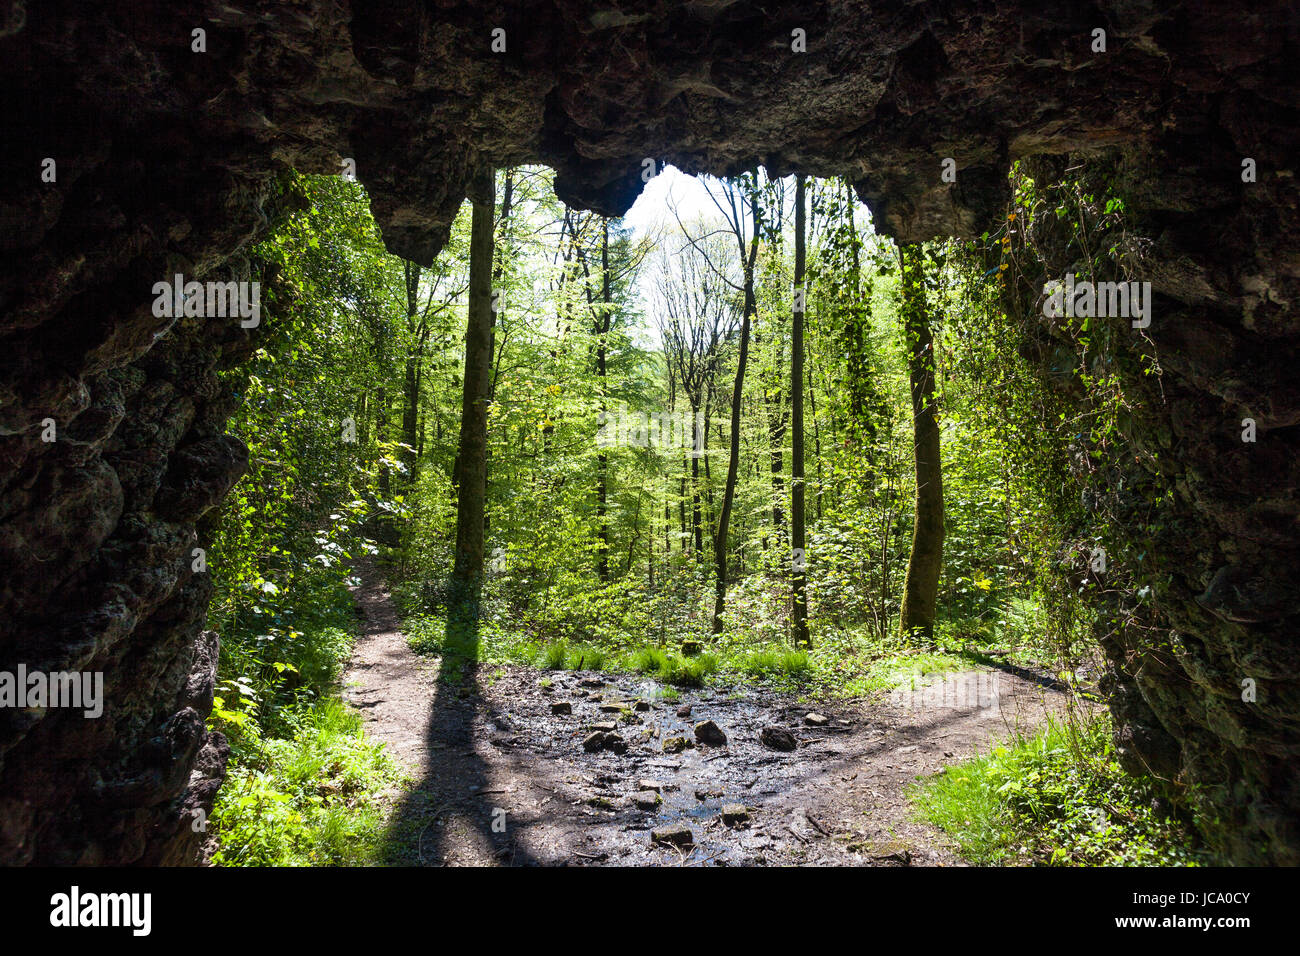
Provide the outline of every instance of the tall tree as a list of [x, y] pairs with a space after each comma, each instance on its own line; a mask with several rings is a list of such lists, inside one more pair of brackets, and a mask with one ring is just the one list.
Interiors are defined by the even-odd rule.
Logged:
[[[743, 385], [747, 362], [751, 323], [756, 310], [754, 278], [762, 226], [758, 174], [753, 172], [748, 180], [742, 178], [742, 187], [748, 196], [740, 198], [733, 187], [725, 191], [727, 207], [713, 193], [709, 193], [728, 220], [728, 225], [737, 242], [739, 255], [742, 263], [743, 305], [737, 365], [731, 405], [729, 462], [715, 540], [715, 603], [711, 629], [715, 635], [722, 632], [728, 581], [729, 523], [733, 508], [739, 465]], [[747, 197], [751, 230], [748, 251], [745, 246], [743, 206]]]
[[[595, 331], [597, 336], [596, 372], [600, 380], [601, 410], [607, 412], [606, 391], [608, 336], [613, 322], [609, 251], [609, 222], [607, 218], [602, 218], [601, 270], [601, 301], [604, 307], [598, 314]], [[609, 581], [608, 554], [609, 550], [608, 503], [608, 456], [602, 452], [598, 457], [598, 518], [600, 545], [598, 571], [601, 582]]]
[[806, 584], [804, 446], [804, 319], [806, 300], [804, 285], [806, 259], [805, 180], [801, 173], [796, 180], [794, 295], [792, 317], [791, 400], [792, 458], [791, 469], [791, 540], [794, 558], [792, 572], [792, 626], [795, 645], [810, 646]]
[[695, 549], [697, 554], [703, 551], [701, 500], [700, 453], [707, 449], [708, 407], [724, 344], [736, 331], [735, 312], [724, 275], [716, 266], [730, 264], [730, 250], [717, 236], [704, 240], [688, 240], [687, 246], [677, 251], [664, 250], [655, 260], [654, 281], [655, 311], [674, 399], [679, 392], [690, 408], [691, 431], [702, 420], [701, 451], [684, 447], [680, 500], [681, 531], [686, 542], [686, 472], [689, 464]]
[[482, 579], [484, 562], [484, 528], [487, 473], [487, 412], [492, 364], [492, 347], [494, 318], [492, 288], [494, 237], [495, 177], [491, 166], [484, 166], [476, 172], [470, 184], [469, 194], [473, 206], [470, 245], [470, 277], [461, 422], [457, 472], [457, 527], [453, 583], [463, 596], [474, 596]]
[[940, 455], [940, 432], [936, 394], [934, 343], [925, 295], [924, 254], [919, 244], [899, 244], [903, 325], [908, 352], [909, 375], [914, 427], [914, 452], [916, 489], [914, 531], [901, 611], [900, 630], [904, 637], [917, 636], [932, 644], [943, 552], [944, 526], [942, 474]]

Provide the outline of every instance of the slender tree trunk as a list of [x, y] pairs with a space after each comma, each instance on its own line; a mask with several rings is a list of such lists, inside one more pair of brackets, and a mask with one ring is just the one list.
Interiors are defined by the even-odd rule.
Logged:
[[[501, 248], [494, 247], [493, 254], [494, 261], [492, 283], [493, 289], [500, 292], [503, 286], [504, 270], [507, 258], [511, 253], [511, 243], [508, 231], [513, 199], [514, 169], [506, 169], [503, 184], [503, 199], [501, 209], [500, 224], [503, 240]], [[489, 352], [490, 360], [496, 356], [496, 330], [494, 321], [489, 338]], [[490, 401], [495, 398], [496, 374], [490, 377], [488, 395]], [[493, 199], [495, 203], [495, 178]]]
[[[783, 447], [787, 426], [784, 408], [779, 407], [782, 403], [779, 393], [774, 399], [770, 398], [765, 401], [768, 416], [770, 459], [770, 477], [772, 492], [772, 516], [776, 548], [781, 549], [786, 539], [786, 526], [783, 504], [785, 498], [783, 476], [784, 472]], [[778, 373], [781, 363], [777, 360]]]
[[[609, 219], [603, 219], [601, 256], [602, 260], [602, 278], [601, 301], [605, 304], [597, 326], [598, 339], [596, 368], [602, 412], [606, 412], [607, 336], [612, 326], [612, 292], [609, 268]], [[604, 583], [609, 581], [609, 562], [610, 534], [608, 522], [608, 456], [602, 451], [598, 456], [598, 516], [600, 551], [598, 571], [600, 581]], [[631, 549], [629, 549], [629, 569], [631, 562]]]
[[[774, 353], [770, 376], [760, 363], [760, 380], [768, 429], [772, 524], [776, 549], [783, 550], [786, 540], [783, 445], [788, 423], [780, 381], [783, 351], [779, 328], [773, 328]], [[753, 336], [754, 346], [758, 354], [762, 355], [762, 340], [760, 329], [756, 327]], [[762, 537], [764, 551], [768, 546], [766, 533]]]
[[825, 493], [825, 485], [823, 480], [822, 459], [822, 451], [816, 397], [815, 377], [810, 363], [807, 380], [809, 402], [813, 425], [814, 447], [814, 457], [817, 468], [817, 474], [816, 517], [819, 522], [823, 516], [823, 501]]
[[[692, 513], [693, 531], [695, 552], [699, 556], [703, 551], [703, 536], [699, 468], [700, 456], [690, 452], [692, 499]], [[693, 404], [692, 409], [692, 418], [697, 414]], [[708, 464], [706, 459], [706, 469]]]
[[405, 289], [407, 300], [407, 330], [412, 341], [407, 341], [407, 352], [405, 361], [402, 416], [402, 442], [404, 446], [401, 457], [406, 467], [406, 485], [409, 489], [415, 485], [418, 458], [418, 443], [420, 375], [420, 361], [423, 349], [423, 338], [419, 336], [418, 321], [418, 293], [421, 270], [417, 264], [406, 262], [404, 266]]
[[715, 544], [715, 605], [712, 623], [712, 632], [717, 634], [722, 632], [728, 580], [727, 573], [728, 533], [737, 480], [740, 448], [741, 408], [744, 376], [747, 362], [751, 316], [753, 304], [752, 285], [747, 281], [746, 303], [741, 329], [737, 371], [733, 391], [733, 403], [731, 412], [730, 455], [722, 505], [719, 515], [718, 528]]
[[[755, 255], [746, 262], [744, 280], [744, 309], [741, 326], [737, 368], [733, 389], [730, 425], [729, 461], [715, 544], [715, 604], [712, 622], [712, 633], [717, 634], [722, 632], [728, 582], [727, 562], [729, 525], [737, 481], [740, 451], [741, 416], [744, 378], [747, 363], [751, 322], [756, 306], [754, 294], [753, 265]], [[758, 240], [757, 199], [753, 203], [755, 220], [753, 246], [755, 253]]]
[[[710, 465], [710, 457], [707, 453], [709, 446], [708, 424], [712, 410], [711, 399], [711, 392], [705, 394], [703, 409], [703, 417], [698, 419], [701, 423], [702, 440], [700, 450], [704, 465], [704, 498], [711, 513], [713, 507], [713, 489]], [[693, 421], [697, 420], [693, 416]]]
[[806, 582], [804, 441], [804, 415], [803, 388], [804, 384], [805, 248], [805, 180], [802, 174], [796, 179], [795, 254], [794, 278], [795, 302], [792, 312], [791, 405], [792, 452], [791, 457], [791, 538], [794, 557], [792, 575], [792, 623], [794, 643], [798, 646], [810, 646]]
[[[500, 223], [503, 240], [502, 247], [498, 249], [495, 242], [496, 224], [492, 226], [492, 249], [489, 257], [494, 263], [489, 296], [501, 296], [504, 291], [504, 270], [506, 259], [512, 252], [509, 234], [509, 220], [511, 212], [513, 188], [513, 167], [505, 171]], [[495, 308], [489, 305], [492, 312], [487, 345], [488, 364], [485, 407], [494, 401], [499, 363], [497, 359], [496, 313], [500, 308], [499, 299]], [[492, 450], [485, 443], [485, 494]], [[485, 536], [490, 528], [490, 520], [485, 511], [483, 525]], [[495, 172], [493, 172], [491, 198], [495, 207]], [[501, 346], [502, 353], [505, 348], [504, 340]], [[490, 212], [495, 215], [494, 207]]]
[[[747, 256], [743, 244], [739, 250], [742, 256], [744, 297], [736, 376], [734, 381], [730, 425], [730, 455], [722, 505], [719, 515], [718, 530], [715, 540], [715, 604], [712, 622], [712, 633], [722, 633], [728, 581], [727, 565], [729, 524], [738, 476], [743, 385], [748, 356], [751, 325], [756, 309], [754, 285], [756, 264], [761, 231], [759, 199], [756, 180], [749, 198], [752, 232]], [[736, 236], [738, 243], [743, 242], [737, 218], [736, 223]]]
[[683, 472], [680, 481], [678, 500], [678, 505], [680, 528], [680, 550], [684, 553], [688, 550], [690, 538], [687, 531], [686, 506], [687, 465], [685, 457], [683, 463]]
[[916, 492], [914, 532], [902, 603], [900, 631], [904, 637], [915, 635], [932, 644], [937, 608], [937, 595], [942, 564], [944, 525], [939, 421], [935, 392], [935, 359], [932, 333], [925, 299], [922, 250], [919, 245], [899, 245], [904, 328], [909, 354], [909, 372], [914, 425], [914, 449]]
[[[388, 392], [386, 386], [381, 383], [377, 389], [375, 408], [375, 437], [381, 455], [383, 455], [383, 445], [387, 439], [387, 420], [389, 412]], [[378, 491], [381, 499], [387, 500], [391, 497], [390, 472], [388, 465], [384, 464], [380, 466], [378, 478]], [[384, 523], [381, 515], [381, 525]]]
[[487, 478], [487, 415], [492, 357], [492, 329], [494, 321], [491, 286], [494, 242], [495, 177], [491, 167], [482, 167], [475, 175], [469, 192], [473, 205], [470, 247], [470, 276], [461, 425], [459, 444], [457, 531], [453, 583], [464, 596], [475, 597], [483, 576], [485, 503]]

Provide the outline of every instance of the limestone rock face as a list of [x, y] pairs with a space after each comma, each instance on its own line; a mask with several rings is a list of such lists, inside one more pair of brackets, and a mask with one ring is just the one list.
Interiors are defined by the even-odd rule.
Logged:
[[[1149, 329], [1166, 369], [1164, 400], [1138, 428], [1173, 472], [1179, 526], [1159, 539], [1175, 598], [1160, 626], [1181, 636], [1175, 652], [1137, 631], [1111, 641], [1113, 700], [1127, 759], [1205, 785], [1224, 822], [1212, 838], [1238, 862], [1300, 863], [1299, 821], [1296, 478], [1300, 459], [1300, 391], [1288, 366], [1297, 346], [1297, 55], [1294, 5], [1281, 0], [1241, 7], [1195, 0], [1165, 12], [1148, 3], [868, 3], [846, 0], [471, 3], [443, 0], [82, 1], [74, 7], [3, 0], [0, 4], [0, 355], [0, 668], [103, 670], [107, 703], [101, 719], [61, 710], [0, 712], [0, 863], [171, 863], [192, 860], [202, 836], [189, 825], [193, 811], [208, 809], [223, 775], [225, 741], [205, 731], [217, 645], [203, 623], [210, 584], [190, 566], [203, 521], [242, 473], [246, 451], [222, 432], [238, 396], [223, 393], [216, 373], [249, 355], [258, 334], [235, 320], [155, 318], [151, 286], [178, 273], [201, 281], [248, 278], [247, 248], [268, 228], [270, 183], [282, 168], [334, 173], [353, 161], [391, 251], [428, 264], [444, 243], [474, 164], [550, 163], [563, 199], [610, 214], [622, 213], [661, 163], [725, 175], [761, 161], [773, 172], [848, 175], [884, 230], [904, 240], [980, 233], [1001, 216], [1011, 159], [1116, 151], [1139, 223], [1155, 239], [1147, 261], [1163, 316]], [[1250, 414], [1261, 436], [1245, 460], [1233, 427]], [[1257, 680], [1259, 701], [1243, 710], [1239, 683]], [[1240, 181], [1244, 157], [1256, 160], [1258, 183]], [[1106, 31], [1106, 53], [1093, 53], [1095, 29]], [[41, 440], [51, 418], [58, 438]]]

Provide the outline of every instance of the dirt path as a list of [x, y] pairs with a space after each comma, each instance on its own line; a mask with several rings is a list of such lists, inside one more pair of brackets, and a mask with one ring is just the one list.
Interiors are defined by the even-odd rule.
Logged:
[[[772, 864], [961, 865], [941, 831], [913, 821], [904, 790], [913, 780], [986, 750], [1017, 727], [1031, 729], [1062, 704], [1062, 694], [1000, 671], [965, 671], [924, 688], [894, 692], [886, 701], [798, 703], [794, 696], [752, 689], [680, 690], [671, 701], [657, 683], [632, 675], [540, 671], [516, 666], [487, 666], [457, 686], [438, 681], [438, 662], [410, 651], [380, 575], [369, 567], [357, 569], [363, 583], [354, 591], [364, 628], [345, 679], [345, 699], [362, 711], [369, 736], [385, 743], [415, 778], [412, 789], [396, 794], [388, 860], [403, 865]], [[795, 750], [777, 750], [760, 740], [765, 728], [781, 728], [793, 737]], [[695, 725], [711, 720], [726, 734], [725, 745], [696, 741]], [[655, 841], [653, 834], [689, 829], [689, 845]], [[684, 738], [688, 747], [675, 753], [675, 738]]]

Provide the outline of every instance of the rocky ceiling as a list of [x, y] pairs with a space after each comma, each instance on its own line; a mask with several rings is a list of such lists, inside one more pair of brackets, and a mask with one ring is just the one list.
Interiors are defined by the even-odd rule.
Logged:
[[[58, 711], [0, 709], [0, 863], [188, 863], [196, 854], [191, 812], [209, 807], [224, 770], [225, 741], [203, 729], [213, 696], [216, 636], [203, 629], [210, 584], [189, 560], [207, 516], [243, 472], [246, 449], [223, 431], [235, 399], [218, 386], [217, 372], [248, 356], [257, 334], [232, 322], [154, 317], [151, 286], [164, 277], [243, 278], [249, 245], [266, 230], [269, 183], [282, 168], [335, 173], [352, 160], [392, 252], [427, 263], [440, 251], [474, 164], [550, 163], [564, 200], [613, 215], [626, 211], [641, 187], [645, 160], [724, 175], [761, 162], [772, 171], [850, 176], [883, 230], [902, 240], [979, 234], [1004, 213], [1008, 163], [1020, 157], [1114, 155], [1137, 222], [1152, 239], [1149, 269], [1161, 309], [1150, 331], [1168, 371], [1162, 403], [1141, 430], [1171, 468], [1181, 525], [1161, 545], [1174, 572], [1167, 621], [1180, 634], [1180, 653], [1162, 656], [1153, 637], [1110, 642], [1112, 704], [1127, 759], [1204, 786], [1225, 822], [1210, 838], [1236, 862], [1300, 862], [1300, 735], [1296, 499], [1300, 398], [1293, 373], [1300, 266], [1296, 237], [1298, 8], [1287, 2], [875, 2], [833, 0], [463, 3], [452, 0], [0, 2], [0, 555], [0, 668], [104, 671], [108, 703], [98, 720]], [[1243, 414], [1258, 419], [1261, 439], [1246, 458], [1236, 437]], [[1240, 701], [1242, 677], [1259, 682], [1258, 701]], [[1242, 183], [1242, 159], [1256, 161], [1257, 182]], [[954, 161], [956, 183], [941, 178], [945, 158]]]

